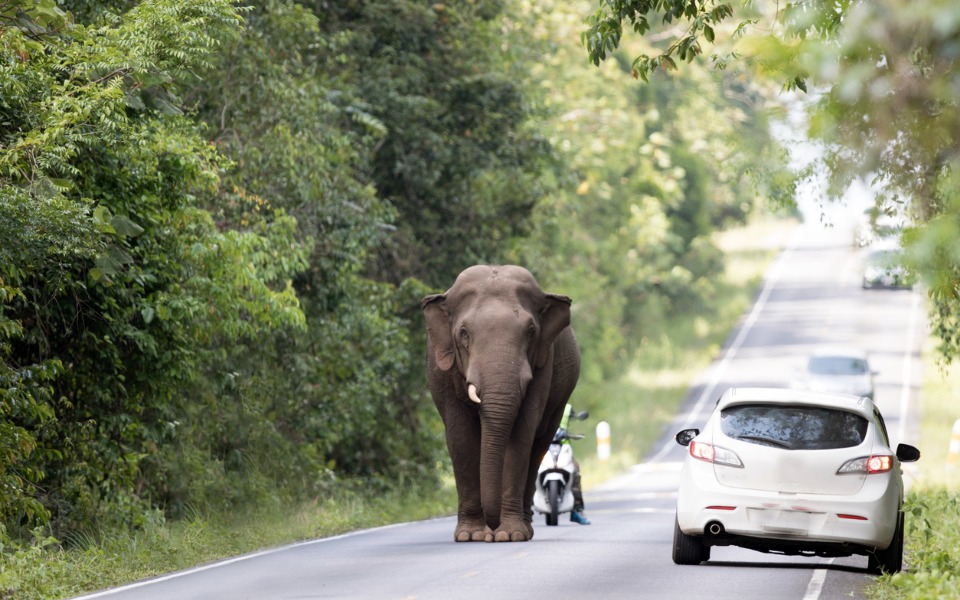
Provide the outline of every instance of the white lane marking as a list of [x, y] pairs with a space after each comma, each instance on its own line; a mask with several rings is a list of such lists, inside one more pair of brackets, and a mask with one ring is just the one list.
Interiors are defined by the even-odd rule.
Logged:
[[306, 541], [271, 549], [260, 551], [189, 569], [115, 588], [73, 598], [73, 600], [88, 600], [102, 597], [154, 584], [192, 574], [271, 554], [296, 548], [355, 536], [368, 533], [406, 526], [413, 523], [400, 523], [364, 530], [351, 532], [331, 537]]
[[899, 421], [897, 435], [897, 442], [902, 443], [906, 438], [907, 414], [910, 395], [912, 368], [912, 347], [916, 331], [919, 300], [920, 296], [918, 292], [913, 292], [905, 351], [904, 351], [902, 371], [902, 383], [899, 408]]
[[[679, 429], [686, 429], [691, 427], [700, 414], [708, 400], [712, 398], [716, 387], [725, 373], [728, 366], [743, 343], [751, 328], [755, 324], [780, 276], [787, 258], [791, 255], [796, 247], [802, 228], [796, 228], [787, 246], [781, 254], [765, 281], [764, 286], [748, 317], [738, 332], [733, 342], [727, 349], [722, 359], [714, 370], [708, 384], [704, 389], [692, 410], [688, 412], [685, 420]], [[663, 458], [673, 447], [675, 442], [670, 438], [664, 445], [648, 462], [656, 462]]]
[[[827, 569], [820, 569], [815, 570], [807, 587], [803, 600], [818, 600], [824, 585], [827, 573]], [[826, 561], [826, 564], [831, 564], [833, 560], [832, 558]]]

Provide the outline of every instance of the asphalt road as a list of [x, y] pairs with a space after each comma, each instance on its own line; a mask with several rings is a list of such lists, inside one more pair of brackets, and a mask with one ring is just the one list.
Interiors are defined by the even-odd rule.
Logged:
[[716, 398], [731, 385], [786, 385], [813, 346], [829, 343], [857, 344], [870, 351], [877, 377], [877, 399], [895, 444], [902, 441], [923, 447], [916, 437], [920, 347], [926, 333], [919, 293], [905, 290], [862, 290], [858, 255], [845, 228], [825, 229], [815, 225], [800, 227], [770, 271], [753, 309], [743, 320], [720, 355], [691, 390], [685, 407], [651, 454], [629, 472], [584, 494], [592, 526], [579, 526], [562, 518], [559, 527], [546, 527], [538, 517], [532, 542], [515, 544], [453, 543], [453, 518], [417, 522], [353, 533], [245, 556], [83, 597], [116, 600], [368, 599], [443, 600], [622, 598], [738, 600], [763, 599], [823, 600], [864, 598], [863, 589], [874, 578], [866, 572], [867, 557], [828, 559], [769, 555], [735, 548], [714, 547], [710, 562], [697, 566], [676, 566], [671, 560], [675, 494], [683, 449], [672, 441], [672, 434], [682, 428], [701, 426]]

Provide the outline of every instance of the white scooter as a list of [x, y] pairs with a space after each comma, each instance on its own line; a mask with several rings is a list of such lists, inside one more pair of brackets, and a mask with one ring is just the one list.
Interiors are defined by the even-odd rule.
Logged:
[[[583, 434], [571, 434], [565, 429], [559, 428], [542, 460], [538, 472], [533, 502], [533, 507], [535, 511], [545, 515], [546, 526], [558, 526], [559, 514], [573, 511], [574, 497], [572, 490], [574, 477], [578, 468], [574, 458], [571, 444], [564, 441], [583, 439]], [[585, 410], [571, 416], [571, 419], [585, 420], [589, 415]]]

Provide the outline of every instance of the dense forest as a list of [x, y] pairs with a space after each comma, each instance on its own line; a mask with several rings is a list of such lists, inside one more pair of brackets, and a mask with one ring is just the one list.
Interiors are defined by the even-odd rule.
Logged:
[[724, 261], [710, 236], [792, 198], [793, 180], [767, 124], [770, 90], [742, 75], [695, 65], [654, 85], [632, 84], [629, 47], [599, 68], [589, 62], [579, 37], [594, 3], [553, 0], [267, 0], [254, 6], [223, 0], [8, 0], [0, 7], [0, 544], [16, 543], [40, 525], [63, 541], [85, 532], [136, 528], [149, 518], [177, 518], [189, 510], [226, 510], [251, 503], [319, 497], [336, 485], [378, 491], [410, 481], [438, 486], [446, 463], [441, 426], [425, 388], [420, 297], [449, 287], [458, 272], [473, 263], [519, 263], [530, 267], [545, 289], [572, 296], [587, 382], [617, 375], [667, 317], [699, 312]]

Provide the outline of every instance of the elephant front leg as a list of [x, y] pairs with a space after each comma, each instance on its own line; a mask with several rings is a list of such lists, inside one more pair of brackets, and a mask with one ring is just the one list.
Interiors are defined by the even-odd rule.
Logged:
[[528, 478], [530, 455], [528, 446], [519, 440], [519, 443], [511, 443], [508, 448], [504, 463], [503, 493], [501, 507], [500, 524], [495, 531], [488, 532], [485, 536], [486, 542], [517, 542], [528, 541], [533, 538], [532, 513], [529, 506], [524, 506]]
[[479, 494], [479, 478], [477, 478], [476, 493], [470, 492], [471, 486], [457, 477], [458, 502], [457, 525], [454, 532], [454, 540], [458, 542], [485, 541], [487, 533], [491, 531], [485, 521]]
[[457, 525], [454, 532], [454, 540], [457, 542], [486, 541], [486, 535], [490, 530], [485, 521], [479, 494], [479, 478], [477, 475], [475, 483], [472, 479], [457, 477], [458, 502]]
[[481, 500], [479, 468], [480, 442], [479, 420], [467, 414], [450, 415], [448, 411], [446, 427], [448, 450], [452, 461], [458, 497], [457, 524], [454, 533], [454, 541], [459, 542], [484, 541], [489, 530], [484, 517]]

